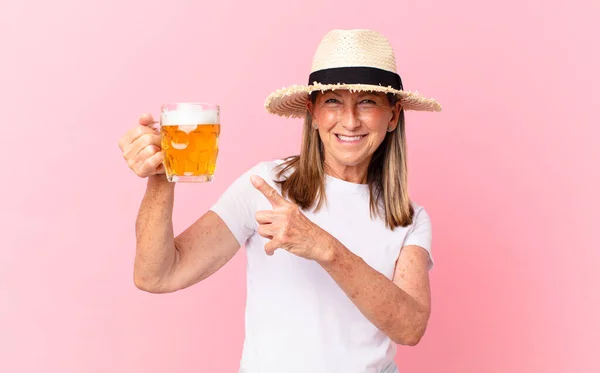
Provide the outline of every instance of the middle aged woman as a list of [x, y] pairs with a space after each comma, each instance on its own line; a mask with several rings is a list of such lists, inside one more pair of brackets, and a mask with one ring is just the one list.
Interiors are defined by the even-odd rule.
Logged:
[[[243, 373], [315, 372], [398, 372], [394, 360], [396, 344], [416, 345], [425, 333], [431, 309], [428, 271], [432, 268], [430, 219], [425, 209], [409, 198], [408, 188], [404, 113], [408, 110], [440, 111], [437, 101], [404, 90], [396, 68], [394, 51], [385, 36], [370, 30], [333, 30], [323, 38], [314, 56], [308, 86], [295, 85], [276, 91], [265, 102], [268, 112], [287, 117], [304, 117], [302, 146], [298, 156], [259, 163], [236, 180], [204, 215], [177, 237], [173, 237], [171, 220], [175, 185], [166, 181], [160, 170], [160, 150], [129, 165], [140, 176], [148, 177], [147, 191], [138, 215], [135, 277], [137, 286], [149, 292], [170, 292], [185, 288], [211, 275], [220, 268], [245, 244], [247, 257], [246, 335], [240, 369]], [[120, 141], [125, 153], [137, 141], [137, 137], [127, 135]], [[142, 116], [139, 124], [146, 125], [153, 121], [149, 116]]]

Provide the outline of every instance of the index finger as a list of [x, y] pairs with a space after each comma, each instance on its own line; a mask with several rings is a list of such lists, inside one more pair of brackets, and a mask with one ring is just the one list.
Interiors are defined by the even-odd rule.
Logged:
[[142, 125], [138, 125], [125, 133], [119, 140], [118, 144], [120, 148], [124, 151], [126, 147], [133, 143], [136, 140], [145, 134], [156, 134], [156, 131], [150, 127]]
[[148, 113], [144, 113], [138, 117], [138, 121], [139, 125], [131, 129], [120, 138], [118, 142], [119, 147], [123, 152], [126, 146], [127, 146], [144, 134], [147, 133], [151, 134], [157, 132], [157, 129], [153, 125], [157, 123], [154, 119], [152, 115]]
[[250, 178], [254, 187], [260, 191], [269, 201], [273, 207], [280, 206], [287, 201], [273, 188], [263, 179], [258, 176], [254, 175]]

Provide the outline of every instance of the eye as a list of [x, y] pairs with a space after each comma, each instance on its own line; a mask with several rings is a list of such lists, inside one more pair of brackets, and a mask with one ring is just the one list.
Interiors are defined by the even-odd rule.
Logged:
[[340, 102], [336, 99], [334, 98], [330, 98], [326, 100], [325, 103], [338, 103]]
[[362, 104], [376, 104], [376, 102], [374, 100], [370, 99], [365, 99], [360, 102]]

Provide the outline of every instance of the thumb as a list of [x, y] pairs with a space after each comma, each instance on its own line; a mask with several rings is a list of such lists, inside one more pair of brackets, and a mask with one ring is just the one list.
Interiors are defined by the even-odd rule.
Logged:
[[156, 123], [156, 122], [151, 114], [147, 113], [141, 114], [138, 120], [140, 125], [149, 126], [151, 126]]

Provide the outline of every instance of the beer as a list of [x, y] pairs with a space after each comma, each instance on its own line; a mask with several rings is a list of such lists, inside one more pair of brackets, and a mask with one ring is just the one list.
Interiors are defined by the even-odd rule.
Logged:
[[202, 108], [197, 108], [192, 106], [186, 107], [179, 103], [176, 110], [163, 110], [161, 118], [161, 146], [164, 153], [164, 166], [168, 180], [173, 182], [180, 181], [203, 182], [212, 180], [216, 165], [218, 150], [218, 143], [220, 132], [219, 114], [218, 110]]

